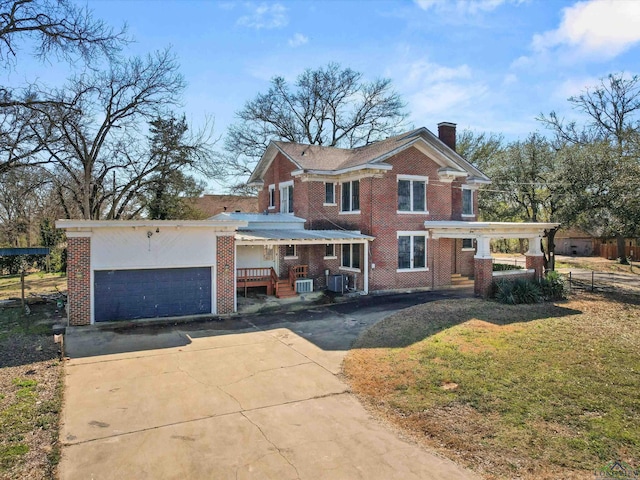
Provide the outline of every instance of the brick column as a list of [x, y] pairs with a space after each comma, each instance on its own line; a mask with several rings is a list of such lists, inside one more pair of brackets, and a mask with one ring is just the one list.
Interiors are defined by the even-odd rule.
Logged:
[[81, 325], [89, 325], [91, 317], [91, 270], [90, 266], [91, 246], [91, 238], [87, 236], [83, 237], [76, 237], [70, 236], [67, 242], [67, 278], [68, 288], [67, 311], [70, 325], [78, 326]]
[[489, 296], [493, 280], [493, 263], [492, 258], [482, 258], [474, 257], [474, 292], [476, 296], [485, 298]]
[[526, 268], [535, 270], [534, 278], [538, 280], [542, 279], [544, 274], [544, 256], [542, 252], [540, 243], [541, 241], [540, 237], [533, 237], [529, 239], [529, 248], [526, 254]]
[[216, 241], [216, 255], [217, 259], [216, 272], [216, 292], [217, 314], [230, 314], [235, 312], [235, 292], [236, 288], [235, 281], [235, 237], [232, 235], [219, 235]]
[[477, 249], [476, 254], [474, 257], [474, 292], [476, 296], [485, 298], [489, 296], [491, 292], [491, 288], [493, 280], [493, 262], [490, 249], [490, 238], [482, 236], [478, 236], [477, 239]]
[[544, 255], [536, 255], [526, 254], [526, 269], [535, 269], [534, 278], [538, 280], [542, 279], [544, 275]]

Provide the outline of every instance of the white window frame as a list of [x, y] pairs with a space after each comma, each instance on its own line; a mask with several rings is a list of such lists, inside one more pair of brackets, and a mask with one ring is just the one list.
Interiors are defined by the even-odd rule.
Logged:
[[268, 209], [272, 210], [276, 208], [275, 199], [275, 184], [272, 184], [268, 186], [268, 187], [269, 200]]
[[[429, 215], [427, 200], [428, 183], [428, 176], [408, 175], [397, 175], [397, 185], [399, 186], [400, 181], [410, 181], [410, 204], [411, 210], [400, 210], [397, 208], [397, 214]], [[424, 182], [425, 186], [424, 210], [413, 210], [413, 193], [413, 182]], [[396, 208], [398, 205], [398, 199], [396, 196]], [[396, 190], [396, 194], [398, 194], [397, 189]]]
[[355, 248], [360, 249], [361, 244], [357, 243], [345, 243], [340, 245], [340, 256], [341, 256], [339, 269], [345, 271], [359, 273], [361, 273], [362, 269], [363, 256], [361, 255], [359, 256], [360, 264], [360, 268], [356, 268], [352, 266], [344, 266], [343, 263], [344, 262], [342, 249], [347, 244], [350, 248], [350, 264], [353, 265], [353, 252]]
[[[335, 206], [337, 205], [336, 198], [336, 183], [334, 182], [324, 182], [325, 190], [325, 199], [323, 203], [323, 206]], [[326, 193], [327, 184], [328, 185], [332, 185], [333, 189], [333, 202], [327, 202]]]
[[[285, 249], [284, 258], [283, 256], [284, 260], [293, 260], [298, 259], [298, 246], [294, 244], [292, 245], [284, 245]], [[291, 255], [287, 256], [286, 253], [286, 248], [289, 247], [293, 247], [294, 255]]]
[[423, 231], [397, 231], [397, 240], [401, 237], [410, 237], [410, 264], [413, 265], [414, 253], [414, 237], [423, 237], [425, 241], [425, 267], [421, 267], [415, 268], [412, 267], [408, 268], [397, 268], [396, 271], [398, 273], [413, 272], [420, 272], [429, 271], [428, 264], [428, 234]]
[[[294, 214], [293, 209], [289, 207], [291, 207], [292, 201], [293, 199], [289, 197], [288, 193], [289, 191], [289, 187], [293, 187], [293, 181], [291, 180], [289, 181], [279, 183], [280, 201], [280, 213], [289, 214]], [[293, 196], [293, 188], [292, 188], [291, 193], [292, 198]]]
[[[357, 210], [352, 210], [353, 206], [353, 182], [358, 182], [359, 187], [358, 198], [359, 200], [360, 188], [360, 179], [352, 179], [354, 180], [345, 181], [340, 183], [341, 187], [340, 196], [340, 210], [339, 214], [343, 215], [358, 214], [362, 213], [361, 212], [359, 207]], [[345, 184], [350, 184], [349, 191], [349, 210], [344, 210], [343, 199], [343, 189]]]
[[[325, 256], [323, 257], [325, 261], [326, 260], [337, 259], [336, 248], [336, 244], [326, 244], [325, 247]], [[333, 248], [333, 255], [326, 255], [326, 247], [329, 247], [327, 246], [332, 246]]]
[[[467, 239], [462, 239], [462, 242], [461, 251], [475, 251], [475, 247], [474, 249], [473, 244], [474, 239], [472, 238], [465, 238]], [[470, 240], [471, 242], [471, 247], [464, 247], [464, 240]]]
[[[473, 189], [472, 189], [468, 187], [462, 186], [461, 208], [461, 216], [464, 217], [474, 217], [475, 215], [474, 211], [473, 196]], [[470, 201], [471, 213], [464, 213], [464, 196], [466, 191], [470, 192]]]

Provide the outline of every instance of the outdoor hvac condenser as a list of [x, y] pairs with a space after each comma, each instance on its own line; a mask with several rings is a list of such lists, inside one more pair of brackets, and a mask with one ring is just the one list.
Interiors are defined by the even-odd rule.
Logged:
[[328, 275], [328, 283], [327, 288], [329, 291], [343, 293], [347, 288], [347, 277], [344, 275]]

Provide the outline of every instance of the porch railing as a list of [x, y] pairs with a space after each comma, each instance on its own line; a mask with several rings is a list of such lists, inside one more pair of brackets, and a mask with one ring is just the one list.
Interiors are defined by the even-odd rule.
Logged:
[[267, 295], [273, 295], [274, 286], [277, 290], [277, 275], [272, 267], [267, 267], [263, 268], [237, 268], [237, 280], [236, 284], [237, 288], [243, 288], [245, 297], [247, 296], [247, 289], [251, 287], [256, 287], [265, 286], [267, 289]]
[[289, 268], [289, 280], [291, 285], [295, 287], [295, 280], [303, 278], [307, 278], [308, 265], [296, 265]]

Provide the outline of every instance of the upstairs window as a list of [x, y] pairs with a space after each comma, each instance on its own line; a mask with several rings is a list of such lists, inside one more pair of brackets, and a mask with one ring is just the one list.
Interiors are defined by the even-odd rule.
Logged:
[[282, 183], [279, 184], [280, 196], [280, 213], [293, 213], [294, 209], [293, 198], [293, 180], [288, 182]]
[[335, 183], [325, 183], [325, 199], [324, 204], [327, 205], [334, 205], [336, 204], [335, 197]]
[[428, 181], [428, 177], [406, 176], [398, 176], [398, 212], [418, 212], [425, 213], [427, 212], [426, 197], [426, 188]]
[[342, 183], [341, 202], [341, 212], [357, 212], [360, 210], [359, 197], [359, 180], [353, 180], [355, 181], [346, 182]]
[[270, 209], [274, 209], [275, 207], [275, 185], [273, 184], [269, 185], [268, 189], [269, 195], [269, 199], [268, 208]]
[[463, 187], [462, 192], [462, 215], [469, 216], [474, 216], [473, 201], [473, 190]]

